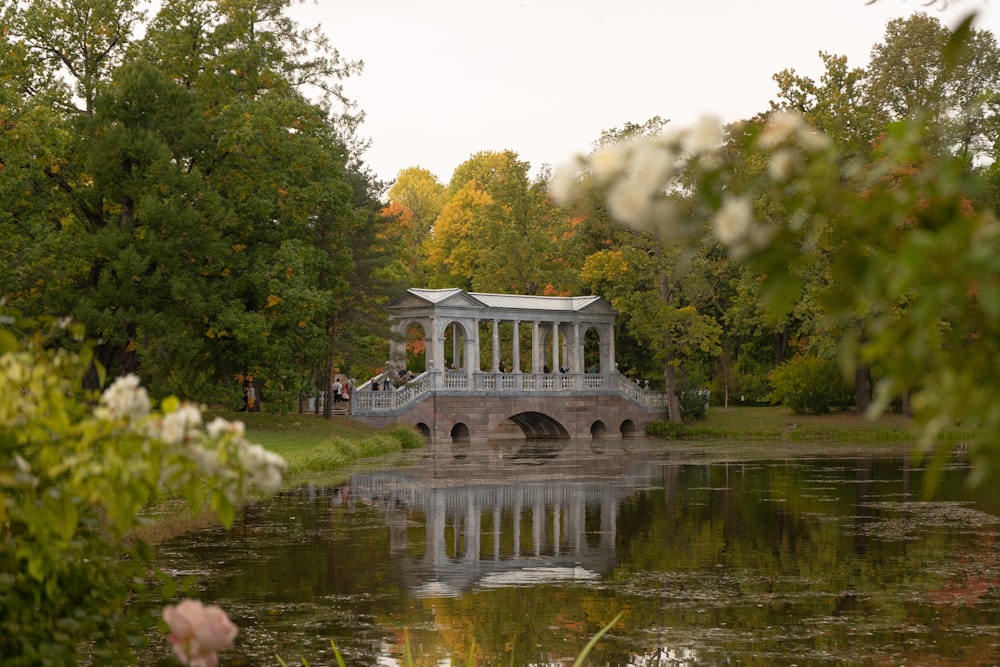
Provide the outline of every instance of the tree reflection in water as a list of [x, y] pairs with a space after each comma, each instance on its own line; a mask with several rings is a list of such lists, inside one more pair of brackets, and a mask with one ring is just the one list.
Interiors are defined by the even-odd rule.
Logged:
[[403, 656], [404, 628], [419, 664], [464, 664], [474, 639], [477, 664], [569, 664], [591, 636], [621, 610], [625, 618], [593, 649], [588, 662], [607, 665], [790, 664], [998, 662], [1000, 619], [1000, 498], [995, 490], [974, 495], [963, 486], [965, 467], [958, 461], [948, 469], [934, 499], [921, 498], [924, 470], [912, 468], [904, 450], [869, 456], [862, 447], [757, 445], [751, 448], [631, 441], [545, 443], [529, 458], [524, 441], [470, 447], [461, 458], [431, 450], [407, 467], [357, 475], [338, 488], [302, 488], [249, 508], [231, 533], [209, 530], [183, 536], [159, 547], [160, 562], [176, 571], [195, 573], [205, 600], [224, 606], [242, 629], [235, 652], [246, 664], [274, 665], [273, 655], [305, 656], [311, 664], [334, 664], [328, 641], [334, 640], [350, 664], [394, 664]]

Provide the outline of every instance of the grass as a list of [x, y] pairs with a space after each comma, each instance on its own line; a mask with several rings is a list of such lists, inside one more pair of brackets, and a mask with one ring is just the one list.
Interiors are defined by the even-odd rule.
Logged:
[[741, 407], [712, 407], [707, 411], [706, 420], [688, 423], [684, 430], [686, 438], [712, 439], [769, 440], [779, 439], [792, 440], [831, 440], [900, 442], [913, 440], [915, 431], [912, 420], [899, 414], [886, 414], [874, 421], [853, 411], [838, 412], [822, 415], [796, 415], [789, 409], [782, 407]]
[[376, 458], [423, 446], [424, 440], [415, 430], [400, 426], [376, 429], [345, 417], [338, 416], [328, 420], [319, 415], [263, 413], [237, 413], [215, 412], [206, 417], [218, 416], [244, 422], [248, 439], [284, 457], [290, 466], [285, 476], [287, 486], [296, 486], [306, 482], [332, 482], [360, 461]]

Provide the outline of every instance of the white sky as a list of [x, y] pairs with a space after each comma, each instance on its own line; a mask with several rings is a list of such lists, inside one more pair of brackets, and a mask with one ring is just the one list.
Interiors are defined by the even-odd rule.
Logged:
[[929, 6], [918, 0], [882, 0], [867, 6], [864, 0], [340, 0], [308, 0], [292, 6], [292, 16], [304, 27], [319, 24], [344, 59], [364, 61], [364, 72], [345, 81], [345, 91], [367, 115], [359, 133], [373, 143], [363, 159], [382, 180], [392, 180], [402, 168], [425, 167], [446, 184], [457, 166], [479, 151], [513, 150], [536, 171], [545, 163], [556, 167], [578, 152], [588, 152], [603, 130], [660, 116], [684, 127], [706, 113], [728, 123], [765, 110], [778, 91], [771, 75], [788, 67], [815, 79], [822, 73], [819, 51], [848, 56], [849, 67], [866, 67], [872, 46], [883, 40], [888, 20], [923, 10], [950, 27], [973, 10], [980, 12], [976, 26], [1000, 35], [1000, 8], [986, 0], [940, 0]]

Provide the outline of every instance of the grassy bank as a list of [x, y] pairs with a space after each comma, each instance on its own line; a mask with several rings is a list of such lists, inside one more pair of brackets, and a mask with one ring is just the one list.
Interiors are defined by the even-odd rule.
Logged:
[[838, 440], [860, 442], [895, 442], [912, 441], [914, 437], [914, 428], [912, 420], [897, 414], [886, 414], [874, 421], [853, 411], [840, 412], [823, 415], [797, 415], [785, 407], [713, 407], [708, 410], [705, 420], [686, 424], [684, 431], [686, 438], [709, 439], [770, 440], [776, 439], [802, 441], [811, 440]]
[[328, 420], [316, 415], [258, 413], [215, 413], [228, 419], [244, 421], [248, 439], [284, 457], [289, 466], [286, 476], [286, 485], [295, 486], [307, 481], [334, 481], [338, 471], [343, 471], [358, 461], [380, 457], [424, 446], [424, 440], [415, 430], [401, 426], [378, 430], [345, 417], [338, 416]]

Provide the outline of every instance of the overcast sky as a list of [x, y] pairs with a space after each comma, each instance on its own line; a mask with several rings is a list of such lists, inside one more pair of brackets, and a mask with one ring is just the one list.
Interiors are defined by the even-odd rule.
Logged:
[[684, 127], [706, 113], [727, 122], [765, 111], [778, 90], [771, 75], [788, 67], [816, 79], [822, 72], [819, 51], [847, 56], [850, 67], [866, 67], [873, 44], [882, 41], [888, 20], [923, 10], [950, 27], [974, 9], [981, 14], [977, 25], [1000, 36], [1000, 10], [988, 0], [952, 0], [928, 6], [916, 0], [882, 0], [867, 6], [864, 0], [338, 0], [307, 0], [293, 5], [292, 14], [303, 27], [318, 24], [344, 58], [364, 61], [364, 72], [345, 81], [345, 91], [367, 115], [360, 134], [373, 142], [364, 159], [382, 180], [392, 180], [401, 169], [420, 165], [447, 183], [456, 167], [478, 151], [513, 150], [536, 171], [544, 164], [558, 166], [576, 152], [588, 152], [603, 130], [660, 116]]

